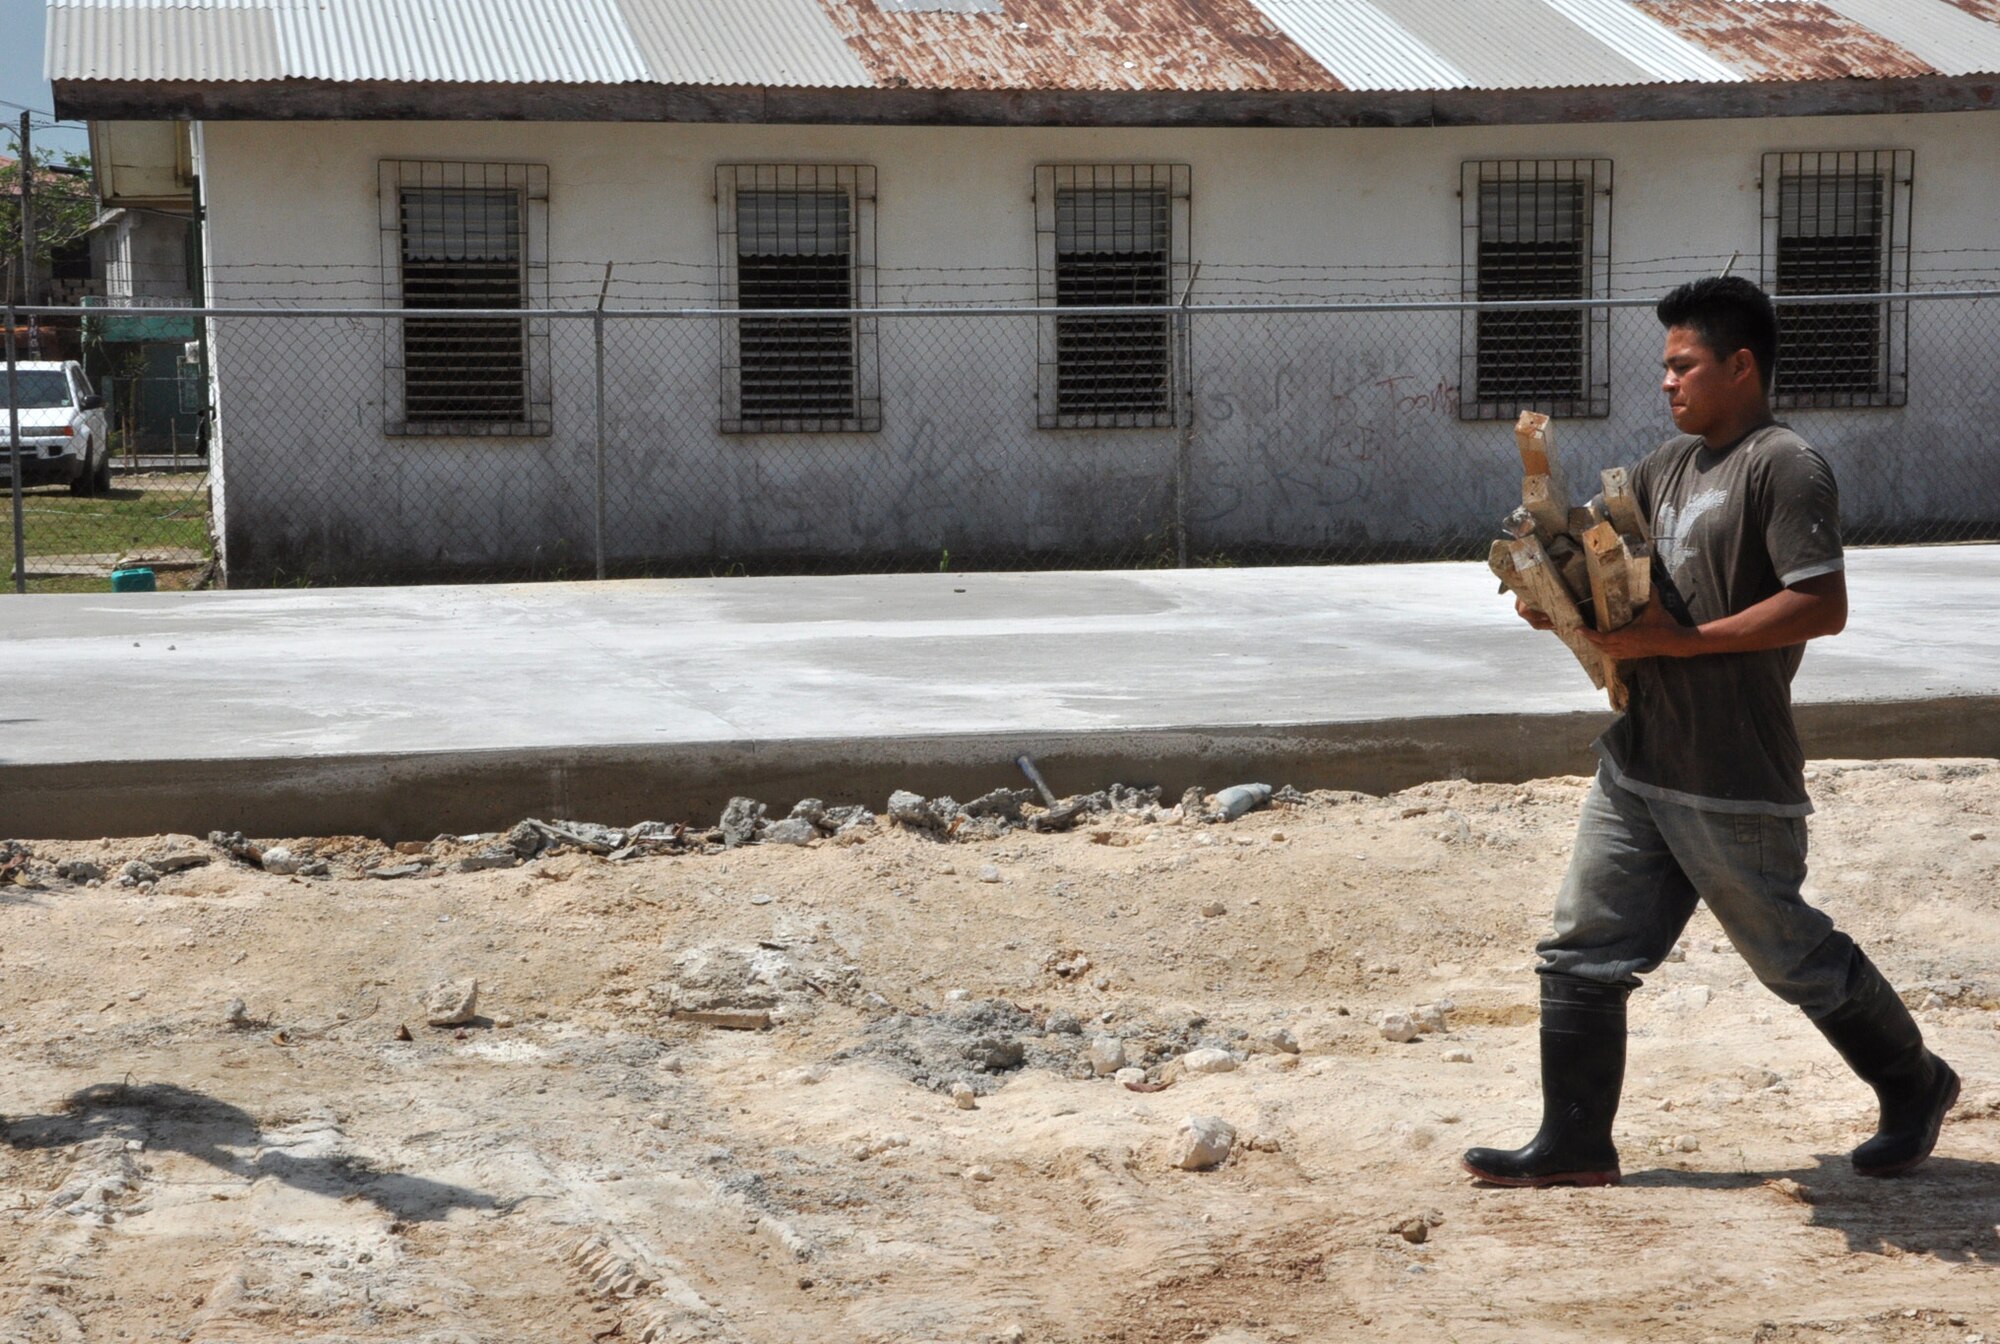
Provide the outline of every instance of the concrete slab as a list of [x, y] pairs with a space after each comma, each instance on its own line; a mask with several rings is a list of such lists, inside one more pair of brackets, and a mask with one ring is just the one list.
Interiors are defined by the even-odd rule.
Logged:
[[[261, 835], [360, 830], [393, 838], [504, 825], [529, 812], [621, 821], [712, 816], [733, 791], [784, 804], [805, 793], [879, 803], [892, 786], [967, 793], [1019, 778], [1013, 755], [1034, 752], [1058, 788], [1098, 787], [1113, 780], [1218, 786], [1243, 779], [1381, 789], [1441, 775], [1515, 779], [1589, 767], [1585, 747], [1610, 714], [1559, 644], [1522, 626], [1479, 565], [656, 581], [520, 586], [0, 597], [0, 832], [37, 837], [237, 826]], [[1818, 755], [2000, 754], [2000, 626], [1983, 617], [2000, 585], [2000, 547], [1945, 547], [1853, 552], [1850, 630], [1811, 649], [1795, 690]]]

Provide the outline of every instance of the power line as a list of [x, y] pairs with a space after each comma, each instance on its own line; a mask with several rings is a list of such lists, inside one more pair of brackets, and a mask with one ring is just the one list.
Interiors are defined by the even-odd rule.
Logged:
[[0, 98], [0, 105], [9, 108], [43, 118], [48, 126], [81, 126], [87, 123], [57, 118], [52, 111]]

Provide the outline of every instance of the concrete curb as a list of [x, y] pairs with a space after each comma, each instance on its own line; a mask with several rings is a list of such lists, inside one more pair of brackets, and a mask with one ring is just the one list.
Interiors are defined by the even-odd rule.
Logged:
[[[278, 758], [122, 761], [0, 766], [0, 834], [24, 838], [70, 839], [223, 829], [264, 837], [358, 834], [394, 841], [505, 828], [527, 815], [625, 823], [648, 819], [710, 824], [735, 793], [755, 797], [780, 810], [806, 795], [879, 807], [896, 787], [968, 799], [997, 786], [1025, 786], [1013, 759], [1026, 751], [1059, 792], [1085, 792], [1117, 782], [1162, 785], [1170, 798], [1192, 783], [1214, 789], [1245, 781], [1384, 793], [1442, 777], [1505, 783], [1592, 770], [1589, 744], [1609, 719], [1602, 713], [1498, 714], [1258, 727], [1125, 729], [1059, 733], [992, 733]], [[2000, 757], [2000, 696], [1799, 705], [1796, 711], [1809, 755], [1817, 758]]]

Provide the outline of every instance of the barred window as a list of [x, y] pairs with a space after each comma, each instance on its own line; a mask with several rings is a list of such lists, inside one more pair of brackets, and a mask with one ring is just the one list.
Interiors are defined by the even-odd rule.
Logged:
[[[854, 309], [872, 306], [874, 169], [864, 166], [725, 165], [718, 170], [719, 224], [727, 303], [739, 309]], [[774, 317], [736, 320], [725, 352], [723, 429], [728, 432], [872, 431], [881, 428], [873, 319], [859, 317]]]
[[[1468, 161], [1461, 167], [1464, 297], [1483, 302], [1605, 298], [1608, 294], [1611, 170], [1609, 160]], [[1608, 314], [1604, 308], [1473, 311], [1464, 316], [1461, 332], [1461, 415], [1475, 419], [1512, 419], [1525, 409], [1566, 416], [1603, 416], [1609, 413]]]
[[[1050, 307], [1165, 306], [1176, 301], [1176, 284], [1186, 278], [1189, 169], [1178, 165], [1100, 166], [1049, 166], [1037, 169], [1036, 198], [1041, 303]], [[1046, 319], [1042, 324], [1039, 425], [1044, 428], [1157, 426], [1175, 424], [1176, 379], [1171, 318], [1160, 315], [1129, 318], [1094, 316]]]
[[[390, 161], [381, 164], [384, 267], [391, 306], [435, 310], [525, 309], [545, 300], [546, 259], [543, 246], [548, 171], [539, 165]], [[439, 316], [394, 322], [387, 355], [389, 432], [410, 434], [536, 434], [549, 432], [545, 319]]]
[[[1913, 164], [1911, 151], [1772, 153], [1763, 157], [1764, 282], [1774, 296], [1897, 293], [1907, 287], [1909, 246], [1908, 212]], [[1845, 303], [1779, 304], [1780, 350], [1774, 377], [1774, 403], [1787, 408], [1905, 405], [1907, 397], [1906, 305], [1885, 301]]]

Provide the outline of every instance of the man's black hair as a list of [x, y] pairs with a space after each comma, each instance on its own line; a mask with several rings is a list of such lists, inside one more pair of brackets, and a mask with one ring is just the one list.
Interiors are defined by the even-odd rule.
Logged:
[[1755, 358], [1764, 390], [1770, 391], [1778, 353], [1778, 326], [1772, 302], [1759, 286], [1741, 277], [1720, 276], [1703, 278], [1677, 287], [1657, 303], [1656, 314], [1664, 327], [1687, 327], [1720, 359], [1747, 348]]

